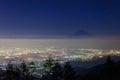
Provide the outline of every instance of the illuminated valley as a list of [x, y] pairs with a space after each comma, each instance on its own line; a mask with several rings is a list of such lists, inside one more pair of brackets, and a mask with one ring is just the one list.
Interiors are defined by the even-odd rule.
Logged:
[[53, 48], [0, 48], [0, 64], [2, 65], [6, 65], [10, 62], [14, 64], [18, 64], [22, 62], [22, 61], [29, 62], [38, 62], [46, 60], [47, 57], [48, 59], [48, 56], [52, 56], [53, 58], [61, 60], [61, 62], [72, 60], [76, 60], [78, 59], [82, 61], [86, 61], [94, 59], [101, 58], [101, 59], [105, 56], [111, 55], [120, 56], [120, 50], [107, 50], [91, 49], [87, 49], [81, 48], [73, 49], [61, 48], [57, 48], [51, 47]]

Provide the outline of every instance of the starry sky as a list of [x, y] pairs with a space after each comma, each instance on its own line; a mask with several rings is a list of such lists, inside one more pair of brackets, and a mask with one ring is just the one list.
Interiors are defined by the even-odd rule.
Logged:
[[120, 34], [120, 1], [118, 0], [0, 0], [0, 35], [4, 35], [2, 36], [9, 35], [69, 35], [73, 34], [78, 31], [83, 31], [80, 33], [89, 33], [93, 35], [99, 35], [103, 36], [106, 35], [115, 36], [119, 36]]

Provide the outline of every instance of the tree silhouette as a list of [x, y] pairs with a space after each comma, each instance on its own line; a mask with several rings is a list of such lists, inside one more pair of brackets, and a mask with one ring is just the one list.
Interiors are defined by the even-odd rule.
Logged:
[[3, 71], [1, 65], [0, 67], [0, 80], [2, 80], [2, 79], [4, 75], [4, 69]]
[[53, 73], [52, 72], [52, 68], [54, 65], [54, 61], [51, 57], [50, 55], [47, 60], [46, 58], [46, 60], [43, 66], [44, 68], [44, 75], [43, 73], [44, 77], [47, 76], [50, 80], [52, 77]]
[[14, 64], [9, 63], [6, 68], [6, 70], [4, 75], [5, 75], [3, 80], [19, 80], [20, 78], [20, 69], [14, 66], [12, 65]]
[[30, 62], [29, 65], [29, 71], [31, 74], [32, 75], [33, 75], [36, 69], [35, 63], [34, 62]]
[[31, 73], [29, 72], [29, 68], [25, 62], [24, 62], [21, 64], [21, 68], [22, 74], [24, 78], [24, 80], [31, 80]]
[[69, 62], [65, 62], [64, 65], [64, 70], [63, 68], [64, 74], [64, 79], [67, 80], [74, 80], [72, 79], [76, 80], [74, 79], [75, 77], [75, 72], [70, 63]]
[[53, 78], [57, 80], [57, 78], [62, 78], [63, 74], [63, 69], [59, 61], [60, 60], [56, 60], [53, 67], [52, 66], [52, 70]]
[[6, 70], [4, 80], [7, 80], [12, 79], [13, 75], [13, 65], [10, 63], [9, 63], [6, 68]]
[[30, 62], [28, 65], [29, 71], [29, 76], [28, 77], [32, 80], [33, 78], [33, 76], [36, 70], [36, 66], [34, 62]]
[[109, 55], [106, 60], [106, 64], [105, 62], [106, 65], [110, 65], [114, 63], [111, 59], [111, 57]]

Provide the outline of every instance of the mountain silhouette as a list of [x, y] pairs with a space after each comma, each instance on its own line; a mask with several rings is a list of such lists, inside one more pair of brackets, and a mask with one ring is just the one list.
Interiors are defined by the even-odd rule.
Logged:
[[83, 30], [79, 30], [74, 33], [72, 34], [75, 36], [90, 36], [91, 34]]

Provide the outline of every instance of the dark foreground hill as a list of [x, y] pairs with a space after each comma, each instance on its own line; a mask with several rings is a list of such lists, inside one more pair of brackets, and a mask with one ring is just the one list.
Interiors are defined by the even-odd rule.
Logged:
[[89, 69], [88, 73], [83, 76], [85, 78], [82, 80], [120, 80], [120, 62], [113, 62], [110, 57], [108, 57], [105, 64], [98, 65]]

